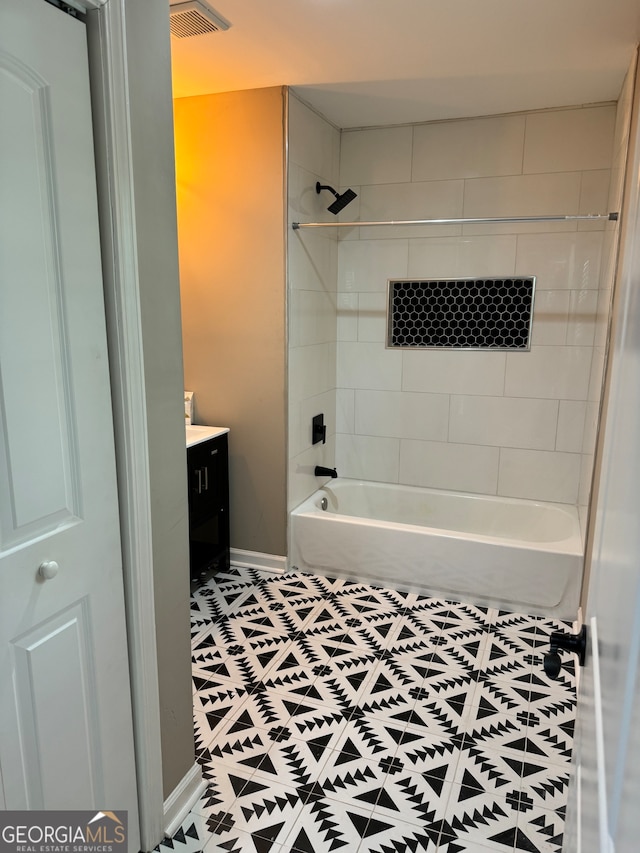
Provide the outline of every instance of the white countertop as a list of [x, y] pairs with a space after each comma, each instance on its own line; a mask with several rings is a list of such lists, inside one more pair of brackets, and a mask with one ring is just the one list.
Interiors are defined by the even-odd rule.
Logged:
[[197, 444], [219, 436], [229, 432], [229, 428], [212, 426], [196, 425], [185, 425], [186, 435], [186, 444], [187, 448]]

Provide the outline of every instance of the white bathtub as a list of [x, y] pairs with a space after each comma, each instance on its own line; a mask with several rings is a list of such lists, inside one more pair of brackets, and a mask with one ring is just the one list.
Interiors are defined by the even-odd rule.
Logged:
[[[376, 583], [406, 590], [424, 591], [469, 602], [574, 620], [577, 613], [582, 579], [583, 549], [577, 511], [571, 506], [497, 497], [416, 488], [412, 487], [338, 479], [331, 481], [292, 512], [290, 564], [306, 571]], [[326, 498], [326, 510], [321, 507]]]

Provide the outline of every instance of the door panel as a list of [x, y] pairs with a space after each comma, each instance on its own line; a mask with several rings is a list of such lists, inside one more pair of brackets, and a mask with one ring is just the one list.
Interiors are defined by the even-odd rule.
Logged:
[[[63, 611], [15, 640], [12, 644], [17, 722], [20, 733], [18, 751], [23, 760], [27, 786], [34, 809], [63, 808], [66, 801], [83, 801], [87, 790], [94, 802], [103, 802], [104, 794], [101, 778], [101, 760], [95, 748], [99, 742], [91, 728], [98, 715], [95, 707], [96, 691], [92, 681], [95, 668], [89, 628], [90, 618], [88, 598]], [[65, 767], [65, 791], [60, 790], [60, 767]], [[74, 751], [69, 755], [65, 749], [70, 742], [74, 744]], [[59, 665], [60, 660], [66, 662], [63, 670]]]
[[[55, 212], [57, 206], [54, 195], [58, 187], [52, 172], [54, 158], [48, 84], [12, 56], [0, 54], [0, 93], [4, 115], [12, 117], [0, 134], [0, 160], [11, 169], [13, 183], [21, 188], [1, 209], [0, 227], [3, 238], [3, 265], [7, 270], [0, 295], [0, 363], [4, 364], [0, 393], [4, 416], [0, 433], [1, 454], [5, 467], [1, 488], [0, 546], [2, 550], [67, 521], [77, 512], [78, 484], [71, 465], [74, 454], [73, 413], [70, 409], [68, 365], [65, 358], [69, 348], [64, 326], [65, 283], [61, 274]], [[34, 380], [38, 387], [38, 394], [26, 394]]]
[[[6, 809], [128, 809], [130, 826], [138, 825], [112, 420], [99, 245], [85, 25], [41, 0], [3, 0], [0, 9], [0, 402], [0, 760]], [[53, 560], [59, 569], [45, 578], [38, 567]]]

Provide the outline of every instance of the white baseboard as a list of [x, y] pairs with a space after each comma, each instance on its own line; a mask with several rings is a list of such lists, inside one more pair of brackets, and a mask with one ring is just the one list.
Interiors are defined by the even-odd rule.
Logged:
[[172, 837], [206, 788], [207, 782], [203, 779], [201, 768], [197, 762], [190, 769], [165, 801], [163, 806], [164, 818], [164, 829], [166, 836]]
[[277, 574], [284, 574], [287, 570], [287, 558], [283, 556], [274, 555], [240, 549], [230, 548], [230, 560], [232, 565], [251, 568], [263, 571], [268, 571]]

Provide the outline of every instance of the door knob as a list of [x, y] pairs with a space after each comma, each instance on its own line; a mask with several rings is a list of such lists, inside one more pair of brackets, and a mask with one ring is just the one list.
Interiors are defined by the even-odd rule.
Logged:
[[38, 569], [38, 573], [41, 578], [45, 580], [53, 578], [58, 574], [59, 570], [59, 564], [55, 561], [46, 561], [41, 563]]

